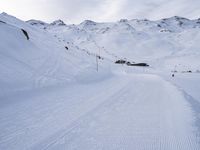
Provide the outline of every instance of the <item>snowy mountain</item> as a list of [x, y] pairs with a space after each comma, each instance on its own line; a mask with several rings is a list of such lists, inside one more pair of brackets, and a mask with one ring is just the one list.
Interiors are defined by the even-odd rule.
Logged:
[[[0, 149], [7, 150], [36, 149], [111, 149], [149, 149], [158, 150], [162, 149], [171, 150], [196, 150], [200, 148], [199, 142], [200, 128], [199, 121], [200, 109], [200, 75], [200, 19], [192, 20], [176, 16], [155, 21], [134, 19], [132, 20], [122, 19], [116, 22], [102, 23], [87, 20], [77, 25], [70, 25], [60, 20], [49, 23], [37, 20], [30, 20], [25, 22], [3, 12], [0, 16], [0, 140]], [[174, 79], [170, 76], [175, 73]]]
[[[1, 22], [0, 23], [1, 27], [0, 30], [2, 38], [0, 47], [1, 53], [1, 69], [3, 73], [1, 76], [1, 83], [6, 85], [1, 87], [1, 94], [15, 88], [19, 90], [21, 88], [29, 88], [31, 83], [31, 86], [44, 86], [46, 82], [46, 84], [52, 84], [55, 82], [71, 82], [75, 80], [76, 75], [79, 76], [78, 73], [83, 69], [90, 69], [95, 71], [96, 63], [96, 56], [91, 56], [77, 46], [76, 46], [71, 43], [62, 41], [57, 37], [51, 34], [44, 30], [41, 30], [41, 26], [47, 26], [47, 24], [40, 21], [35, 21], [33, 20], [28, 22], [29, 24], [14, 18], [8, 15], [1, 14], [0, 18]], [[50, 29], [53, 26], [58, 27], [64, 24], [60, 21], [56, 21], [49, 25]], [[28, 41], [22, 30], [22, 29], [26, 31], [30, 39]], [[23, 83], [27, 84], [29, 85], [23, 85]]]
[[[55, 35], [62, 40], [69, 41], [93, 53], [99, 53], [104, 57], [108, 58], [112, 61], [115, 61], [116, 59], [125, 58], [130, 61], [141, 62], [149, 62], [152, 66], [156, 66], [158, 60], [160, 65], [156, 67], [173, 70], [175, 66], [179, 67], [176, 69], [182, 70], [186, 69], [196, 71], [194, 70], [198, 70], [199, 65], [199, 55], [200, 53], [198, 44], [197, 44], [200, 38], [199, 32], [200, 24], [199, 19], [193, 20], [186, 19], [181, 17], [175, 16], [176, 17], [168, 18], [156, 21], [142, 20], [130, 20], [122, 19], [118, 22], [114, 23], [98, 23], [88, 20], [85, 21], [78, 25], [57, 26], [52, 27], [51, 25], [45, 28], [48, 32]], [[184, 61], [185, 58], [188, 61]], [[176, 62], [173, 60], [176, 59]]]

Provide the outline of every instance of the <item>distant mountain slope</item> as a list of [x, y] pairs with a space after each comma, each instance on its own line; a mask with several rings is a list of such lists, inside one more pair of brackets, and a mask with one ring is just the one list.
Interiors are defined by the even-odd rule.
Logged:
[[144, 20], [128, 20], [124, 19], [113, 23], [98, 23], [87, 20], [78, 25], [67, 25], [61, 19], [49, 24], [35, 19], [25, 22], [3, 12], [0, 16], [0, 150], [20, 150], [24, 149], [41, 150], [67, 150], [88, 150], [103, 149], [114, 150], [118, 149], [135, 150], [162, 150], [200, 150], [199, 140], [200, 134], [200, 96], [199, 91], [200, 75], [200, 31], [199, 20], [191, 20], [179, 17], [174, 17], [156, 21]]
[[[32, 20], [25, 22], [18, 19], [3, 12], [0, 16], [0, 55], [1, 59], [0, 68], [1, 72], [0, 76], [1, 88], [1, 93], [7, 93], [8, 91], [24, 89], [32, 87], [42, 87], [59, 83], [74, 82], [78, 80], [93, 80], [96, 76], [97, 65], [100, 65], [103, 77], [109, 73], [106, 72], [116, 69], [112, 66], [116, 60], [123, 59], [130, 62], [143, 63], [147, 63], [153, 68], [157, 70], [177, 71], [186, 71], [190, 70], [195, 72], [200, 70], [200, 47], [199, 43], [200, 39], [200, 19], [191, 20], [177, 16], [156, 21], [144, 20], [129, 20], [123, 19], [117, 22], [105, 23], [99, 23], [87, 20], [78, 25], [67, 25], [61, 19], [49, 24], [42, 21]], [[23, 30], [27, 32], [29, 38], [28, 40]]]
[[104, 57], [108, 58], [113, 61], [120, 59], [126, 59], [130, 61], [141, 62], [148, 62], [155, 66], [172, 70], [179, 65], [180, 70], [187, 69], [197, 70], [200, 66], [199, 58], [200, 54], [200, 47], [198, 43], [200, 39], [200, 19], [191, 20], [182, 17], [174, 16], [174, 17], [162, 19], [157, 21], [143, 20], [139, 20], [135, 19], [131, 20], [122, 19], [115, 23], [99, 23], [89, 20], [87, 20], [78, 25], [67, 25], [61, 20], [62, 24], [57, 24], [53, 23], [43, 26], [43, 29], [57, 37], [62, 41], [69, 42], [76, 44], [93, 53], [99, 53]]
[[[1, 69], [0, 78], [0, 96], [8, 92], [40, 87], [57, 84], [64, 84], [69, 82], [73, 82], [80, 78], [80, 73], [84, 72], [91, 72], [91, 74], [96, 72], [96, 59], [95, 55], [89, 55], [87, 52], [83, 51], [78, 47], [72, 44], [62, 43], [55, 37], [51, 34], [46, 31], [34, 27], [22, 21], [15, 18], [4, 13], [0, 15], [0, 59], [0, 71]], [[28, 34], [29, 38], [28, 40], [24, 32]]]

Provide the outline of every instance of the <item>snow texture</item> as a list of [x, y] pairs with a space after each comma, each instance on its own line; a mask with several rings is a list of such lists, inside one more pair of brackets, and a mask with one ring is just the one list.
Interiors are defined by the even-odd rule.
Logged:
[[[177, 16], [156, 21], [144, 20], [129, 20], [123, 19], [114, 23], [98, 23], [87, 20], [78, 25], [67, 25], [61, 19], [49, 24], [42, 21], [32, 20], [25, 22], [2, 12], [0, 16], [0, 150], [7, 150], [87, 150], [104, 149], [114, 150], [118, 149], [153, 150], [200, 150], [200, 93], [200, 48], [199, 44], [200, 38], [200, 19], [191, 20]], [[131, 63], [147, 63], [149, 67], [128, 66], [124, 64], [114, 64], [118, 60], [124, 60]]]

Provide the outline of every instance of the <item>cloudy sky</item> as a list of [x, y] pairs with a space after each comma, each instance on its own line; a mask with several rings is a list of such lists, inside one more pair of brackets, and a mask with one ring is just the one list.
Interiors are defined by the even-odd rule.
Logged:
[[137, 19], [145, 18], [154, 20], [166, 17], [170, 17], [176, 15], [191, 18], [200, 18], [200, 0], [0, 0], [0, 12], [5, 12], [12, 15], [24, 20], [35, 19], [44, 20], [42, 21], [50, 22], [57, 19], [61, 19], [68, 23], [79, 23], [85, 20], [92, 20], [100, 22], [111, 21], [116, 21], [122, 18], [132, 19], [139, 18]]

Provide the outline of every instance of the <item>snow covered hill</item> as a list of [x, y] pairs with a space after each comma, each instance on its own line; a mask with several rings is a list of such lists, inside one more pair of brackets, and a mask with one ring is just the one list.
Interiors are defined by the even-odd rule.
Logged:
[[[175, 68], [181, 71], [188, 70], [197, 71], [200, 65], [199, 61], [200, 52], [198, 42], [200, 39], [200, 35], [199, 31], [200, 27], [200, 19], [192, 20], [176, 16], [175, 17], [169, 18], [164, 19], [156, 21], [142, 20], [130, 20], [122, 19], [118, 22], [114, 23], [98, 23], [88, 20], [85, 21], [78, 25], [66, 25], [63, 21], [59, 20], [53, 23], [40, 25], [40, 28], [42, 28], [60, 39], [60, 41], [73, 43], [85, 49], [90, 52], [94, 53], [98, 53], [102, 56], [108, 58], [113, 61], [120, 59], [126, 59], [130, 61], [137, 62], [147, 62], [155, 66], [160, 68], [164, 68], [168, 70], [173, 70]], [[35, 21], [34, 27], [41, 22]], [[32, 20], [27, 22], [30, 24], [33, 24]]]
[[[71, 45], [66, 42], [60, 43], [60, 40], [56, 37], [49, 33], [43, 30], [33, 27], [26, 23], [6, 14], [1, 14], [0, 19], [0, 29], [1, 41], [0, 45], [1, 59], [0, 68], [1, 72], [0, 77], [1, 88], [0, 95], [2, 95], [13, 90], [22, 90], [30, 88], [34, 88], [61, 83], [73, 82], [80, 77], [80, 73], [84, 71], [92, 73], [92, 72], [96, 73], [96, 57], [87, 53], [79, 48], [79, 47], [72, 44]], [[29, 39], [27, 39], [22, 30], [22, 29], [28, 33]], [[40, 21], [38, 24], [43, 25]]]
[[[200, 96], [199, 92], [200, 74], [200, 19], [191, 20], [177, 16], [156, 21], [144, 20], [130, 20], [122, 19], [118, 22], [100, 23], [88, 20], [76, 25], [69, 25], [60, 20], [49, 23], [37, 20], [30, 20], [25, 22], [3, 12], [0, 16], [0, 149], [7, 150], [14, 150], [31, 149], [35, 150], [58, 149], [82, 149], [86, 150], [103, 149], [113, 150], [117, 149], [158, 150], [162, 149], [167, 150], [200, 150], [199, 140], [200, 136]], [[139, 63], [147, 63], [145, 67], [133, 66]], [[126, 62], [123, 64], [116, 64], [115, 61]], [[175, 73], [174, 79], [170, 76]]]

